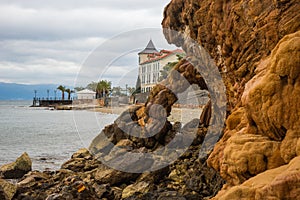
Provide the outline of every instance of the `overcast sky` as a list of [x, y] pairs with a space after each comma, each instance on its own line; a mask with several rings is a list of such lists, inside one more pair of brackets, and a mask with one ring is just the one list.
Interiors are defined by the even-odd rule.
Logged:
[[[86, 68], [92, 59], [97, 56], [97, 67], [102, 70], [93, 73], [95, 77], [102, 78], [110, 78], [115, 86], [122, 82], [126, 83], [133, 79], [134, 75], [129, 76], [130, 72], [136, 72], [137, 64], [137, 57], [136, 53], [147, 44], [149, 39], [152, 38], [158, 47], [163, 46], [155, 34], [159, 35], [155, 29], [154, 33], [148, 33], [146, 28], [160, 28], [163, 15], [163, 10], [170, 0], [154, 0], [150, 1], [132, 0], [116, 1], [118, 0], [53, 0], [49, 1], [35, 0], [0, 0], [0, 82], [34, 84], [44, 84], [49, 83], [69, 85], [74, 85], [78, 72], [81, 80], [85, 75], [88, 81], [94, 79], [83, 72], [82, 66]], [[101, 62], [100, 57], [110, 57], [105, 62]], [[116, 51], [120, 46], [127, 45], [122, 51]], [[122, 41], [124, 35], [130, 37], [131, 41], [126, 39]], [[115, 46], [113, 41], [117, 41], [119, 46]], [[101, 56], [95, 52], [102, 52]], [[117, 78], [122, 76], [123, 81]], [[128, 83], [132, 84], [135, 80]]]

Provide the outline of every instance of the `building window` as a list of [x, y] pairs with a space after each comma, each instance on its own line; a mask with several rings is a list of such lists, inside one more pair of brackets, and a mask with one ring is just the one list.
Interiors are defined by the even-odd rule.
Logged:
[[142, 84], [146, 83], [145, 82], [145, 76], [143, 74], [142, 79]]

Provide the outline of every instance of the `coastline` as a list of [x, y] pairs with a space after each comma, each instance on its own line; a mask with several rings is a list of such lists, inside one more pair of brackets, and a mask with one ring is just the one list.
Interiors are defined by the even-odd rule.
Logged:
[[[56, 106], [55, 109], [58, 110], [85, 110], [94, 112], [98, 112], [106, 114], [112, 114], [119, 115], [121, 114], [133, 105], [130, 105], [124, 104], [117, 107], [106, 107], [98, 105], [90, 104], [79, 104], [77, 105], [64, 105]], [[182, 108], [177, 106], [173, 106], [172, 109], [171, 114], [168, 118], [169, 121], [174, 123], [175, 122], [181, 122], [185, 124], [195, 118], [199, 118], [201, 114], [203, 108], [199, 108], [187, 107]]]
[[[201, 112], [202, 112], [202, 108], [184, 108], [172, 107], [171, 115], [168, 118], [169, 121], [173, 123], [178, 122], [180, 122], [184, 124], [188, 123], [190, 121], [195, 118], [200, 118]], [[99, 112], [107, 114], [114, 114], [119, 115], [121, 114], [128, 109], [128, 108], [133, 105], [121, 105], [123, 106], [115, 107], [96, 107], [90, 110], [95, 112]]]

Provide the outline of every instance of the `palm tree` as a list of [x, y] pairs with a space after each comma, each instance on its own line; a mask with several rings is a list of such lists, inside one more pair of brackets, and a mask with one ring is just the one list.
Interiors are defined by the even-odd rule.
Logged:
[[62, 92], [62, 100], [64, 100], [64, 93], [66, 90], [67, 89], [63, 86], [61, 85], [56, 88]]
[[69, 93], [68, 94], [68, 100], [72, 99], [71, 98], [71, 93], [75, 93], [73, 92], [75, 91], [68, 88], [64, 90], [66, 91], [65, 92]]
[[103, 97], [107, 95], [111, 89], [111, 82], [106, 80], [100, 80], [102, 81], [98, 82], [96, 90], [96, 96], [99, 97]]

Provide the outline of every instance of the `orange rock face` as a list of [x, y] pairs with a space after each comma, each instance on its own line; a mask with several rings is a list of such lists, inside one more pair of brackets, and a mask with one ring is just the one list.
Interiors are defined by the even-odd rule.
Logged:
[[[283, 199], [297, 199], [300, 195], [299, 187], [300, 181], [300, 173], [298, 167], [300, 152], [300, 36], [300, 16], [299, 12], [300, 4], [296, 1], [273, 1], [269, 0], [261, 1], [218, 1], [174, 0], [165, 8], [165, 16], [162, 27], [178, 31], [195, 40], [207, 50], [214, 59], [225, 82], [228, 102], [228, 113], [224, 135], [216, 145], [208, 160], [209, 165], [216, 169], [227, 182], [227, 184], [215, 199]], [[178, 34], [171, 34], [165, 31], [165, 36], [168, 41], [186, 49], [185, 41], [178, 38]], [[273, 172], [277, 173], [271, 176]]]
[[[246, 85], [242, 98], [242, 106], [234, 110], [227, 120], [227, 129], [224, 136], [215, 147], [215, 151], [210, 156], [209, 163], [216, 169], [220, 170], [221, 175], [226, 178], [229, 184], [236, 185], [241, 183], [249, 178], [266, 170], [275, 168], [289, 162], [290, 160], [299, 155], [299, 131], [300, 123], [299, 116], [300, 112], [298, 104], [300, 97], [300, 78], [298, 70], [300, 70], [300, 31], [283, 38], [276, 47], [269, 58], [263, 60], [257, 73]], [[290, 61], [292, 57], [293, 62]]]
[[235, 199], [254, 200], [267, 199], [265, 200], [284, 199], [299, 199], [300, 185], [300, 157], [295, 157], [289, 164], [270, 170], [264, 172], [246, 181], [242, 184], [237, 186], [232, 187], [226, 191], [221, 191], [213, 200], [220, 199], [220, 200], [227, 199]]
[[[245, 83], [251, 79], [255, 74], [255, 70], [259, 61], [270, 54], [281, 38], [288, 34], [293, 33], [299, 30], [300, 23], [299, 4], [297, 0], [285, 1], [278, 1], [268, 0], [260, 1], [256, 0], [248, 1], [243, 0], [237, 1], [232, 0], [228, 1], [196, 0], [172, 0], [170, 4], [166, 7], [164, 14], [165, 16], [161, 26], [183, 33], [186, 33], [193, 39], [199, 42], [203, 47], [209, 51], [211, 55], [215, 60], [221, 72], [224, 72], [224, 81], [227, 87], [230, 108], [233, 108], [239, 103]], [[177, 34], [164, 34], [169, 43], [174, 43], [179, 46], [183, 46], [182, 40], [179, 40]]]

